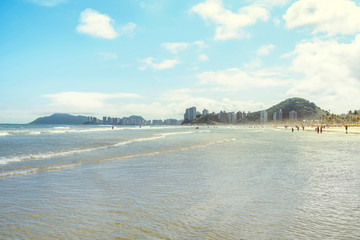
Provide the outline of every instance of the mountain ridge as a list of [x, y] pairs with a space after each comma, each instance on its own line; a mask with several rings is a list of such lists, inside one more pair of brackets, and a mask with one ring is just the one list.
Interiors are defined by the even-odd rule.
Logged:
[[70, 124], [68, 125], [82, 124], [88, 121], [88, 117], [79, 115], [77, 116], [72, 115], [65, 113], [55, 113], [50, 116], [40, 117], [29, 123], [30, 124]]
[[[268, 120], [272, 120], [273, 113], [278, 112], [281, 108], [283, 115], [283, 120], [289, 119], [289, 112], [293, 110], [297, 111], [297, 116], [298, 120], [308, 119], [318, 119], [322, 117], [320, 116], [326, 115], [327, 112], [316, 105], [316, 104], [303, 98], [295, 97], [286, 99], [279, 103], [267, 109], [266, 109], [268, 116]], [[245, 118], [240, 120], [239, 123], [242, 123], [254, 121], [260, 121], [260, 112], [262, 111], [258, 111], [249, 114]]]

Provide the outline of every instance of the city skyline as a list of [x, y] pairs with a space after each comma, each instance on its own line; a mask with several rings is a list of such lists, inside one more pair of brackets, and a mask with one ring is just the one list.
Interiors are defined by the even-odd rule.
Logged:
[[0, 2], [0, 66], [0, 123], [27, 123], [39, 116], [49, 115], [57, 111], [77, 115], [101, 115], [124, 116], [139, 115], [147, 119], [183, 119], [185, 109], [194, 106], [216, 112], [243, 109], [250, 112], [266, 109], [286, 98], [301, 97], [316, 103], [319, 107], [337, 114], [345, 113], [351, 109], [359, 109], [360, 103], [356, 98], [360, 93], [360, 79], [358, 63], [360, 59], [360, 3], [348, 0], [301, 0], [297, 1], [283, 0], [236, 1], [224, 0], [169, 1], [163, 0], [134, 0], [122, 1], [110, 0], [105, 3], [93, 0], [14, 0]]

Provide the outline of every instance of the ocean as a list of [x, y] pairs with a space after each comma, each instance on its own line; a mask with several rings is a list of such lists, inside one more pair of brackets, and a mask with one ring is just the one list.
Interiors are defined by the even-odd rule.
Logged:
[[0, 239], [360, 239], [360, 135], [334, 132], [317, 134], [313, 131], [292, 131], [282, 128], [214, 126], [186, 127], [162, 127], [116, 126], [113, 130], [111, 126], [19, 125], [0, 125]]

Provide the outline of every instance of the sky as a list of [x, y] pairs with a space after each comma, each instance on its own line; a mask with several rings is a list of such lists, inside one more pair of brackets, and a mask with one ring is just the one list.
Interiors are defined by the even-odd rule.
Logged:
[[315, 103], [324, 110], [339, 114], [360, 108], [360, 5], [358, 1], [344, 0], [259, 0], [255, 1], [245, 0], [105, 0], [1, 0], [0, 5], [0, 123], [27, 123], [38, 117], [61, 113], [100, 117], [105, 116], [118, 117], [140, 115], [149, 120], [173, 118], [182, 119], [186, 108], [194, 106], [201, 111], [205, 108], [212, 112], [223, 110], [229, 112], [262, 110], [291, 97], [301, 97]]

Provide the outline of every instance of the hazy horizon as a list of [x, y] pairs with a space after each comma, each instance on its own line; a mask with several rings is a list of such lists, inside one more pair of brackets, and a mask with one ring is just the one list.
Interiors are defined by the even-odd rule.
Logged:
[[103, 2], [88, 0], [15, 0], [0, 2], [0, 62], [1, 66], [0, 109], [0, 123], [28, 123], [39, 117], [59, 113], [68, 113], [73, 115], [118, 116], [140, 115], [146, 119], [182, 118], [186, 108], [194, 106], [211, 111], [257, 111], [268, 108], [290, 97], [302, 97], [322, 108], [338, 114], [360, 108], [360, 103], [356, 98], [360, 93], [359, 61], [360, 57], [360, 7], [358, 2], [347, 0], [316, 1], [304, 0], [297, 1], [281, 0], [238, 1], [220, 0], [175, 1], [157, 0], [144, 1], [140, 0], [117, 1], [113, 0]]

